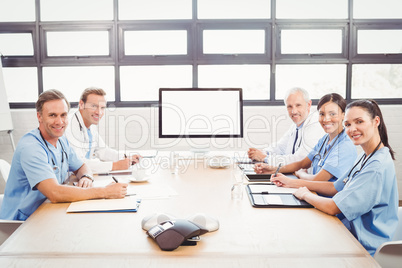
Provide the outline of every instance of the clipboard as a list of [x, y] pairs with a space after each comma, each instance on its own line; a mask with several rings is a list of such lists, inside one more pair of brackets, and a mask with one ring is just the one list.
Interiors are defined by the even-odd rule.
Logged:
[[[253, 171], [245, 170], [243, 172], [249, 182], [270, 182], [271, 176], [274, 174], [258, 174]], [[284, 175], [290, 178], [294, 179], [298, 179], [296, 176], [290, 173], [285, 173]]]
[[70, 205], [67, 209], [66, 213], [77, 213], [100, 212], [137, 212], [139, 206], [141, 202], [141, 200], [135, 197], [127, 196], [122, 199], [96, 199], [88, 200], [73, 202]]
[[268, 183], [251, 183], [246, 186], [247, 194], [251, 203], [252, 207], [263, 208], [312, 208], [313, 206], [303, 200], [300, 200], [292, 194], [298, 189], [290, 188], [278, 187], [275, 185]]

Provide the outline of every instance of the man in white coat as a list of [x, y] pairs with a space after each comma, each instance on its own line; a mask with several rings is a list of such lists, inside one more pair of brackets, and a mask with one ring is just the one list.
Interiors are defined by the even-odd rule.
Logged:
[[249, 158], [256, 161], [262, 161], [272, 165], [277, 165], [281, 163], [284, 165], [304, 159], [313, 148], [318, 141], [324, 134], [324, 132], [318, 121], [318, 112], [310, 112], [312, 102], [307, 91], [301, 88], [292, 88], [286, 92], [284, 100], [289, 116], [294, 123], [279, 141], [262, 150], [251, 148], [248, 151]]
[[70, 115], [70, 124], [69, 124], [66, 132], [66, 136], [70, 144], [75, 150], [78, 156], [89, 166], [93, 173], [105, 173], [116, 170], [125, 170], [129, 168], [131, 164], [134, 164], [138, 162], [140, 157], [139, 155], [134, 155], [129, 158], [125, 157], [124, 159], [119, 160], [119, 154], [116, 150], [109, 148], [99, 134], [98, 129], [99, 122], [105, 113], [106, 105], [106, 101], [105, 97], [106, 93], [103, 89], [91, 87], [84, 90], [80, 98], [79, 105], [79, 110]]

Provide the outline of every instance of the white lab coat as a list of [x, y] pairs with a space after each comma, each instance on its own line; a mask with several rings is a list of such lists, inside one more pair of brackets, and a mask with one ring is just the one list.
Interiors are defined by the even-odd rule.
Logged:
[[316, 111], [310, 113], [299, 130], [298, 136], [295, 147], [295, 152], [293, 155], [292, 151], [295, 138], [297, 125], [296, 124], [292, 124], [288, 131], [284, 135], [279, 141], [264, 149], [263, 151], [269, 155], [263, 160], [271, 165], [277, 166], [281, 162], [284, 166], [293, 162], [299, 161], [305, 158], [319, 140], [325, 133], [318, 121], [318, 112]]
[[90, 128], [92, 135], [92, 143], [90, 155], [90, 159], [86, 159], [85, 157], [89, 149], [89, 139], [87, 131], [88, 130], [85, 125], [81, 114], [79, 110], [69, 115], [69, 124], [66, 130], [65, 134], [69, 142], [71, 147], [73, 147], [79, 157], [89, 166], [93, 173], [104, 173], [108, 172], [112, 170], [113, 162], [119, 160], [119, 154], [117, 150], [112, 149], [107, 146], [102, 138], [99, 134], [97, 125], [91, 125]]

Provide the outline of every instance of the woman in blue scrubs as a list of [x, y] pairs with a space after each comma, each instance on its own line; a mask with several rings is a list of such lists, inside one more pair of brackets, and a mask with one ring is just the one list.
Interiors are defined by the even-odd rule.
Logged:
[[[372, 256], [381, 244], [391, 240], [397, 227], [398, 221], [398, 194], [394, 163], [394, 152], [388, 142], [387, 131], [382, 114], [376, 102], [372, 100], [358, 100], [347, 105], [344, 124], [346, 132], [355, 145], [360, 145], [363, 151], [349, 171], [335, 182], [314, 182], [289, 179], [281, 175], [271, 179], [277, 186], [300, 188], [293, 194], [298, 198], [306, 201], [318, 209], [331, 215], [336, 215]], [[322, 195], [332, 196], [332, 198], [322, 197], [309, 192], [314, 191]]]
[[[345, 115], [346, 102], [344, 98], [338, 94], [332, 93], [324, 96], [320, 99], [316, 109], [319, 111], [319, 122], [326, 133], [318, 142], [310, 153], [303, 160], [280, 167], [278, 171], [282, 173], [291, 173], [295, 172], [296, 176], [305, 180], [328, 181], [335, 181], [344, 174], [345, 170], [349, 170], [352, 166], [357, 156], [357, 154], [355, 146], [345, 132], [343, 126], [344, 115]], [[255, 165], [255, 171], [258, 173], [274, 173], [277, 167], [260, 163]], [[312, 168], [312, 174], [307, 173], [305, 169]]]

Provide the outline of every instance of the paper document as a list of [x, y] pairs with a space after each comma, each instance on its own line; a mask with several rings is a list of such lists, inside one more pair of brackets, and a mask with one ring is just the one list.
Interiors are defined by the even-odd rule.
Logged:
[[127, 195], [131, 195], [135, 194], [136, 197], [144, 200], [145, 199], [162, 199], [177, 195], [177, 193], [174, 189], [167, 185], [161, 184], [157, 184], [147, 183], [149, 184], [140, 185], [136, 184], [134, 185], [130, 184], [127, 191]]
[[73, 202], [70, 205], [67, 210], [67, 213], [80, 212], [136, 212], [139, 206], [141, 201], [137, 197], [133, 196], [129, 196], [122, 199], [97, 199], [81, 201]]
[[278, 195], [267, 195], [263, 197], [265, 198], [265, 199], [268, 204], [273, 205], [283, 205], [283, 202], [280, 196]]

